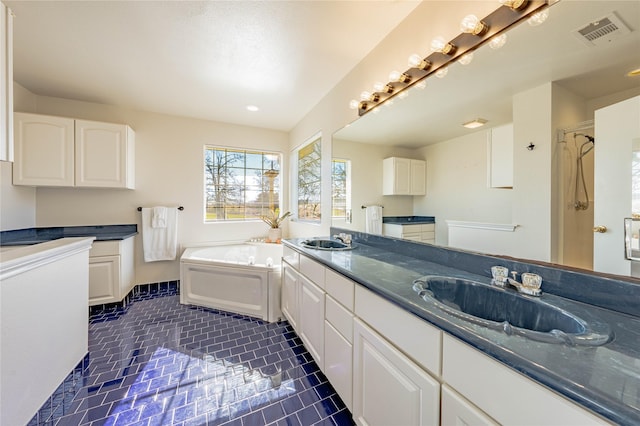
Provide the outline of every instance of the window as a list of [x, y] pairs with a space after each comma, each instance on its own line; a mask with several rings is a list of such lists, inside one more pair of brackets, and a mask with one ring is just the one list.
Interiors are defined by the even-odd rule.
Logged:
[[321, 213], [321, 139], [316, 139], [315, 141], [299, 149], [297, 154], [297, 211], [299, 220], [320, 221]]
[[280, 203], [280, 175], [281, 155], [276, 153], [214, 147], [206, 146], [205, 151], [205, 162], [204, 166], [206, 203], [205, 220], [209, 221], [238, 220], [254, 220], [269, 214], [271, 210], [278, 210]]
[[350, 202], [350, 161], [348, 160], [334, 158], [332, 161], [332, 218], [341, 218], [348, 221], [349, 210], [351, 209]]

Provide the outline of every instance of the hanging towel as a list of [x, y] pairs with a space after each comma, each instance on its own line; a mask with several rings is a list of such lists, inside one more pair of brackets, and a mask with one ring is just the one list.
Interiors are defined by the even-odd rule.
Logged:
[[382, 207], [373, 205], [366, 208], [366, 232], [371, 234], [380, 235], [382, 234]]
[[[175, 260], [177, 251], [177, 208], [153, 207], [155, 208], [142, 208], [142, 230], [144, 258], [145, 262], [161, 261], [168, 260]], [[164, 217], [164, 227], [153, 227], [153, 219], [155, 209], [164, 209], [166, 214]]]
[[152, 217], [151, 224], [152, 228], [166, 228], [167, 216], [167, 211], [168, 211], [167, 207], [157, 206], [158, 207], [153, 207], [152, 212]]

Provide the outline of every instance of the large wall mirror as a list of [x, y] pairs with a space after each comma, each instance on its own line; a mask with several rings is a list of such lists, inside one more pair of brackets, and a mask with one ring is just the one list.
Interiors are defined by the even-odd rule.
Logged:
[[[631, 77], [626, 74], [640, 67], [640, 2], [603, 0], [599, 1], [560, 1], [550, 7], [547, 21], [536, 27], [523, 22], [509, 31], [507, 44], [496, 51], [485, 45], [476, 51], [472, 62], [465, 66], [457, 63], [450, 66], [446, 78], [428, 77], [425, 89], [411, 88], [405, 99], [394, 99], [391, 106], [381, 105], [333, 135], [332, 157], [350, 161], [352, 218], [335, 217], [332, 225], [364, 232], [365, 220], [361, 205], [379, 204], [384, 206], [384, 216], [420, 215], [436, 217], [436, 245], [450, 245], [448, 221], [455, 221], [518, 226], [502, 246], [499, 237], [494, 239], [495, 249], [484, 244], [482, 234], [473, 237], [482, 244], [466, 249], [554, 262], [585, 269], [594, 269], [594, 212], [599, 207], [594, 192], [603, 177], [594, 172], [594, 160], [600, 154], [594, 126], [595, 110], [640, 95], [640, 77]], [[382, 196], [382, 160], [390, 155], [427, 160], [427, 196]], [[514, 124], [514, 156], [520, 156], [520, 168], [514, 171], [513, 189], [493, 188], [486, 183], [489, 169], [501, 165], [489, 163], [488, 142], [492, 128]], [[607, 24], [606, 19], [621, 27], [603, 39], [590, 42], [580, 35], [579, 29]], [[525, 115], [552, 115], [544, 138], [535, 137], [535, 124], [522, 125], [519, 120]], [[527, 92], [547, 85], [552, 96], [542, 112], [536, 103], [526, 104]], [[521, 248], [534, 243], [542, 233], [549, 239], [548, 252], [530, 256]], [[461, 124], [476, 118], [489, 120], [483, 128], [471, 131]], [[628, 211], [620, 216], [619, 255], [624, 258], [623, 218], [632, 214]], [[552, 199], [545, 211], [538, 211], [534, 195], [544, 190], [541, 200]], [[530, 208], [522, 209], [522, 203], [532, 202]], [[631, 161], [621, 166], [631, 168]]]

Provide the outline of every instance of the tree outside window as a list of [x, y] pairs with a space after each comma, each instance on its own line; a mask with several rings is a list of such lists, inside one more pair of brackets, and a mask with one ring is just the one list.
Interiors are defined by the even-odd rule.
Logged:
[[321, 140], [318, 139], [313, 142], [303, 147], [298, 151], [297, 166], [298, 175], [297, 180], [298, 206], [298, 220], [320, 221], [321, 217]]
[[332, 218], [338, 218], [347, 219], [347, 211], [350, 207], [350, 161], [348, 160], [334, 158], [332, 161]]
[[280, 201], [280, 181], [279, 176], [281, 164], [281, 155], [275, 153], [232, 149], [206, 146], [205, 151], [205, 160], [204, 164], [206, 205], [205, 220], [210, 221], [239, 220], [257, 220], [266, 215], [272, 210], [279, 209]]

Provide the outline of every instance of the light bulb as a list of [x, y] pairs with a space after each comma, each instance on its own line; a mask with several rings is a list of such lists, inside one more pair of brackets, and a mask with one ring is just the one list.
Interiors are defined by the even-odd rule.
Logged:
[[470, 52], [466, 54], [461, 56], [458, 60], [459, 63], [463, 65], [467, 65], [472, 62], [473, 58], [473, 52]]
[[358, 109], [359, 107], [359, 101], [352, 99], [349, 104], [350, 109]]
[[427, 85], [426, 79], [423, 79], [414, 85], [419, 89], [424, 89]]
[[432, 52], [438, 52], [447, 55], [454, 55], [456, 48], [452, 43], [447, 42], [443, 37], [439, 36], [432, 40], [430, 47]]
[[367, 91], [363, 91], [360, 96], [360, 99], [363, 101], [368, 101], [371, 97], [371, 93]]
[[498, 36], [493, 37], [488, 43], [491, 49], [498, 49], [502, 47], [506, 44], [507, 38], [507, 34], [505, 33]]
[[408, 59], [408, 65], [413, 68], [417, 68], [420, 64], [422, 62], [422, 58], [420, 55], [416, 54], [412, 54]]
[[403, 99], [409, 96], [409, 92], [406, 90], [402, 90], [398, 95], [399, 98], [402, 99]]
[[488, 29], [487, 24], [480, 20], [474, 15], [466, 15], [461, 22], [460, 26], [460, 30], [465, 33], [473, 34], [478, 36], [484, 34]]
[[377, 92], [381, 92], [384, 90], [385, 84], [385, 83], [380, 82], [376, 82], [373, 86], [375, 91]]
[[528, 2], [528, 0], [499, 0], [500, 3], [505, 6], [509, 7], [514, 10], [519, 10], [523, 9], [527, 6]]
[[537, 26], [545, 22], [549, 15], [549, 13], [548, 9], [545, 9], [531, 16], [528, 20], [529, 25], [533, 26]]
[[392, 71], [389, 76], [390, 81], [393, 82], [409, 83], [411, 80], [411, 76], [410, 76], [405, 73], [401, 73], [397, 71]]
[[393, 70], [389, 75], [389, 79], [391, 82], [395, 82], [399, 81], [401, 74], [399, 71]]
[[448, 73], [448, 68], [446, 67], [444, 67], [440, 69], [435, 73], [436, 77], [440, 78], [444, 78]]

